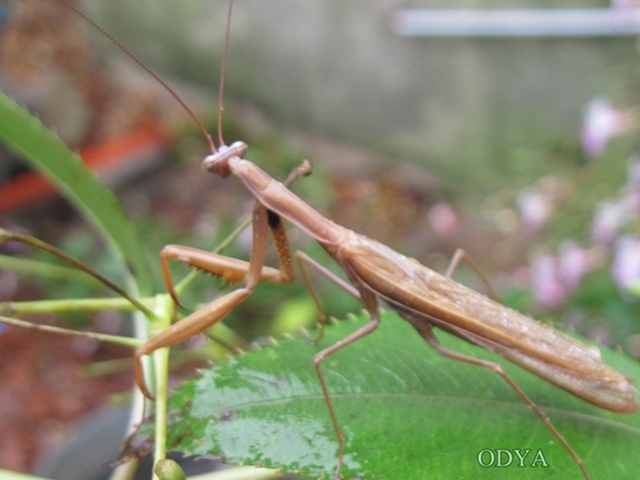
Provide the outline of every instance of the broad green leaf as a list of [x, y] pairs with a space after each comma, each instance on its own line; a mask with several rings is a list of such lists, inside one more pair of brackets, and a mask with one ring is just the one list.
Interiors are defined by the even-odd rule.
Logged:
[[[408, 323], [391, 313], [384, 313], [380, 329], [328, 358], [322, 366], [346, 440], [343, 478], [420, 480], [425, 479], [582, 478], [580, 471], [566, 450], [502, 379], [487, 370], [442, 357], [426, 345]], [[168, 444], [174, 449], [193, 455], [223, 455], [229, 463], [244, 463], [301, 472], [311, 477], [332, 477], [337, 461], [337, 441], [313, 365], [314, 353], [344, 337], [366, 322], [366, 317], [341, 322], [328, 328], [322, 345], [316, 346], [303, 337], [293, 338], [246, 353], [217, 368], [205, 370], [199, 378], [191, 380], [175, 391], [170, 401]], [[439, 338], [445, 346], [476, 357], [501, 361], [512, 377], [545, 412], [585, 462], [594, 479], [636, 479], [638, 474], [640, 443], [640, 414], [619, 415], [596, 408], [483, 350], [438, 331]], [[606, 362], [631, 377], [640, 378], [640, 366], [620, 353], [602, 352]], [[498, 450], [510, 451], [513, 459], [509, 466], [497, 467], [498, 454], [505, 464], [509, 455]], [[521, 467], [513, 450], [529, 451]]]
[[61, 194], [98, 229], [103, 236], [109, 240], [115, 251], [123, 262], [123, 268], [128, 265], [133, 274], [141, 291], [146, 294], [151, 292], [151, 278], [140, 243], [133, 223], [126, 217], [113, 193], [98, 180], [84, 165], [78, 155], [73, 152], [52, 132], [45, 127], [39, 120], [0, 92], [0, 140], [17, 154], [33, 168], [44, 174], [54, 183]]

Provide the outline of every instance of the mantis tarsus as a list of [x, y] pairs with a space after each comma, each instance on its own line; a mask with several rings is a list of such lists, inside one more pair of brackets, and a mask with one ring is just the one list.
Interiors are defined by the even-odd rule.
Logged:
[[[283, 283], [294, 280], [294, 256], [309, 286], [306, 267], [314, 267], [361, 301], [371, 317], [370, 322], [335, 344], [317, 353], [314, 358], [315, 367], [338, 441], [338, 463], [334, 478], [339, 479], [343, 461], [344, 438], [322, 370], [323, 361], [329, 356], [375, 330], [380, 320], [379, 301], [383, 302], [409, 322], [426, 342], [442, 355], [488, 369], [503, 378], [565, 447], [586, 478], [590, 478], [582, 459], [541, 410], [505, 372], [499, 364], [463, 355], [442, 346], [432, 331], [436, 327], [496, 353], [580, 398], [597, 406], [614, 412], [631, 413], [637, 410], [636, 392], [626, 377], [603, 364], [597, 348], [587, 346], [559, 332], [457, 283], [450, 278], [456, 266], [465, 255], [461, 251], [455, 256], [447, 273], [443, 276], [382, 244], [339, 225], [326, 218], [250, 161], [243, 159], [248, 147], [241, 141], [226, 147], [219, 134], [219, 147], [212, 146], [212, 154], [202, 162], [205, 169], [222, 177], [233, 175], [239, 179], [256, 200], [252, 215], [253, 239], [249, 262], [175, 245], [165, 247], [160, 256], [168, 292], [179, 303], [167, 265], [169, 260], [177, 260], [231, 281], [242, 281], [245, 285], [221, 297], [150, 339], [135, 352], [136, 378], [139, 387], [147, 397], [152, 398], [144, 377], [142, 358], [161, 348], [177, 344], [218, 322], [250, 296], [260, 282]], [[292, 255], [282, 221], [284, 217], [318, 241], [345, 273], [349, 283], [335, 276], [300, 251]], [[274, 238], [279, 258], [279, 269], [264, 266], [265, 252], [269, 231]]]

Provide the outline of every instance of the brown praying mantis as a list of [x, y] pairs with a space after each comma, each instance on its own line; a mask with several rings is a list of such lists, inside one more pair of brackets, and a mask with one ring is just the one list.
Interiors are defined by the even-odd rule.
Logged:
[[[168, 260], [178, 260], [233, 282], [242, 280], [245, 285], [223, 296], [151, 339], [135, 352], [137, 383], [147, 397], [152, 397], [145, 384], [141, 358], [159, 349], [179, 343], [218, 322], [253, 293], [259, 282], [286, 283], [294, 279], [293, 258], [282, 221], [283, 218], [296, 225], [319, 242], [345, 273], [351, 285], [337, 277], [302, 252], [294, 254], [306, 282], [310, 286], [305, 265], [315, 268], [362, 302], [371, 318], [370, 322], [345, 338], [314, 355], [314, 364], [338, 441], [338, 465], [334, 477], [339, 479], [344, 453], [344, 438], [322, 370], [322, 362], [332, 354], [374, 331], [380, 323], [380, 300], [409, 322], [431, 347], [447, 357], [488, 369], [503, 378], [565, 447], [578, 465], [585, 477], [590, 478], [582, 460], [544, 413], [506, 373], [498, 363], [481, 360], [449, 350], [440, 344], [432, 331], [435, 327], [492, 351], [594, 405], [619, 413], [629, 413], [637, 411], [636, 392], [626, 377], [603, 364], [597, 348], [588, 346], [455, 282], [450, 277], [465, 253], [459, 250], [445, 275], [441, 275], [382, 244], [339, 225], [326, 218], [250, 161], [243, 159], [248, 147], [243, 141], [226, 146], [219, 134], [219, 144], [202, 163], [206, 170], [222, 177], [232, 175], [238, 178], [256, 199], [252, 215], [253, 239], [250, 258], [247, 262], [178, 245], [166, 246], [160, 256], [168, 292], [179, 303], [168, 268]], [[279, 270], [264, 265], [266, 243], [269, 232], [275, 241], [279, 258]]]
[[[315, 302], [320, 306], [309, 281], [308, 268], [314, 268], [361, 302], [371, 318], [368, 323], [338, 342], [316, 353], [313, 361], [338, 441], [338, 464], [334, 477], [339, 480], [344, 454], [344, 437], [322, 369], [323, 362], [334, 353], [376, 330], [380, 322], [380, 303], [384, 303], [410, 323], [424, 340], [439, 353], [450, 358], [488, 369], [501, 377], [539, 418], [570, 454], [586, 479], [590, 478], [584, 462], [545, 414], [507, 374], [500, 364], [457, 353], [441, 345], [432, 330], [438, 328], [495, 353], [584, 400], [604, 409], [621, 413], [631, 413], [637, 410], [636, 391], [626, 377], [603, 363], [597, 348], [588, 346], [536, 321], [452, 280], [451, 276], [461, 260], [472, 261], [459, 249], [444, 276], [376, 241], [345, 228], [324, 217], [287, 188], [244, 157], [248, 148], [242, 141], [226, 146], [220, 133], [220, 106], [218, 147], [207, 134], [212, 146], [212, 154], [204, 159], [203, 165], [206, 170], [222, 177], [236, 176], [255, 199], [252, 217], [252, 244], [249, 262], [183, 246], [171, 245], [164, 248], [160, 255], [163, 274], [167, 289], [175, 303], [179, 303], [168, 266], [169, 261], [179, 261], [232, 282], [243, 282], [243, 286], [217, 299], [150, 339], [135, 352], [135, 372], [138, 386], [148, 398], [154, 398], [145, 381], [142, 359], [159, 349], [177, 344], [217, 323], [252, 294], [260, 282], [285, 283], [295, 280], [294, 257]], [[349, 281], [342, 280], [299, 250], [292, 255], [282, 219], [292, 223], [319, 242], [343, 271]], [[279, 259], [279, 268], [264, 266], [268, 235], [273, 236]], [[223, 62], [227, 62], [228, 26]], [[223, 63], [220, 93], [222, 97], [224, 74]]]

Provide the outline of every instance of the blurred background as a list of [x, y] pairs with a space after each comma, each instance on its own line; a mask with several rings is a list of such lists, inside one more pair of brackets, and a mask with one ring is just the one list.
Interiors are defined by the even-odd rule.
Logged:
[[[379, 240], [443, 273], [457, 247], [470, 253], [506, 303], [533, 315], [557, 323], [640, 358], [639, 288], [640, 270], [640, 158], [637, 154], [640, 13], [634, 0], [602, 1], [344, 1], [238, 0], [234, 6], [224, 105], [224, 141], [244, 140], [250, 147], [247, 157], [281, 180], [305, 157], [314, 164], [313, 176], [297, 180], [291, 189], [334, 221]], [[158, 252], [167, 242], [212, 249], [250, 212], [252, 200], [235, 179], [215, 179], [199, 167], [208, 147], [193, 122], [161, 86], [74, 12], [57, 0], [0, 1], [0, 87], [56, 131], [117, 193], [128, 214], [135, 220], [156, 273]], [[130, 352], [88, 342], [53, 340], [48, 336], [5, 328], [0, 336], [4, 396], [0, 400], [0, 422], [14, 422], [0, 431], [13, 433], [0, 442], [0, 467], [24, 470], [64, 432], [63, 421], [81, 415], [116, 391], [124, 392], [130, 385]], [[214, 132], [217, 127], [217, 96], [227, 8], [226, 1], [84, 0], [77, 5], [166, 80]], [[27, 231], [86, 261], [109, 276], [110, 261], [103, 246], [86, 224], [8, 149], [0, 150], [0, 226]], [[317, 315], [302, 282], [288, 286], [262, 289], [227, 322], [245, 339], [278, 334], [302, 323], [312, 325]], [[119, 375], [97, 375], [56, 406], [31, 405], [27, 400], [47, 383], [29, 371], [45, 349], [50, 363], [65, 358], [58, 371], [70, 371], [69, 385], [82, 381], [76, 365], [114, 358], [126, 359]], [[89, 287], [50, 281], [1, 271], [1, 300], [95, 296]], [[328, 314], [338, 316], [362, 308], [319, 278], [316, 284]], [[41, 321], [66, 322], [92, 330], [112, 331], [125, 322], [109, 312], [87, 319], [86, 314]], [[183, 300], [189, 307], [217, 296], [217, 281], [206, 276]], [[291, 229], [291, 243], [325, 263], [323, 253], [297, 229]], [[250, 237], [245, 232], [227, 252], [242, 259], [248, 256]], [[463, 266], [454, 278], [482, 291], [477, 275]], [[47, 257], [9, 244], [2, 253]], [[27, 367], [18, 367], [18, 355], [24, 355]]]

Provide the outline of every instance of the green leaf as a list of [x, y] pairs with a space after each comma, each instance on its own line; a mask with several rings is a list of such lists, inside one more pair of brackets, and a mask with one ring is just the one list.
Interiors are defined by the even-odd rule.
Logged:
[[[445, 358], [427, 346], [409, 324], [392, 313], [384, 313], [380, 329], [329, 357], [322, 366], [346, 440], [342, 478], [384, 479], [523, 478], [582, 478], [580, 470], [566, 450], [502, 379], [488, 370]], [[175, 391], [170, 401], [168, 445], [192, 455], [223, 455], [229, 463], [247, 463], [331, 478], [337, 463], [337, 441], [313, 365], [313, 354], [345, 337], [368, 320], [365, 316], [328, 327], [322, 345], [316, 346], [300, 336], [238, 356], [221, 367], [207, 370]], [[510, 375], [545, 412], [585, 462], [593, 478], [636, 479], [638, 472], [637, 453], [640, 449], [640, 415], [618, 415], [595, 407], [500, 359]], [[493, 360], [500, 357], [439, 331], [441, 343], [462, 353]], [[630, 376], [640, 378], [640, 366], [623, 355], [607, 351], [602, 354], [608, 364]], [[508, 467], [482, 466], [498, 455], [497, 450], [509, 450], [515, 461]], [[513, 449], [531, 450], [520, 467]], [[509, 458], [503, 453], [503, 463]]]
[[0, 140], [16, 153], [32, 167], [47, 176], [56, 186], [60, 193], [98, 229], [102, 235], [110, 241], [113, 248], [123, 262], [123, 268], [128, 265], [135, 277], [138, 286], [143, 293], [147, 294], [151, 292], [151, 278], [145, 256], [138, 238], [134, 224], [127, 218], [113, 193], [96, 178], [90, 170], [86, 169], [79, 156], [73, 152], [52, 132], [48, 129], [35, 117], [15, 103], [12, 99], [0, 93]]

